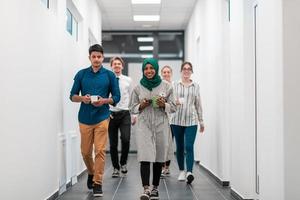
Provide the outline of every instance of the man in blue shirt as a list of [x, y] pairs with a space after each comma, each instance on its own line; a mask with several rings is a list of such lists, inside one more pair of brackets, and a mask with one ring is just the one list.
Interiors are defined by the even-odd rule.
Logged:
[[[104, 68], [102, 65], [104, 58], [102, 45], [96, 44], [89, 48], [89, 59], [91, 63], [90, 67], [80, 70], [75, 76], [73, 86], [70, 93], [70, 97], [71, 101], [81, 103], [78, 117], [81, 136], [81, 152], [88, 171], [88, 175], [87, 186], [89, 189], [93, 189], [94, 196], [103, 196], [102, 187], [102, 183], [104, 171], [105, 159], [105, 153], [108, 136], [108, 128], [110, 112], [109, 109], [109, 104], [116, 105], [120, 99], [120, 92], [118, 82], [114, 73]], [[95, 159], [93, 159], [92, 155], [93, 145], [94, 149]]]

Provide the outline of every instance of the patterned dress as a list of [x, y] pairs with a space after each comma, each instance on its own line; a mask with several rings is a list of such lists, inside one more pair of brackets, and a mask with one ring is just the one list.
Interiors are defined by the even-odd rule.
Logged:
[[[162, 81], [160, 85], [154, 88], [150, 91], [141, 85], [136, 86], [133, 91], [131, 96], [130, 103], [130, 112], [133, 114], [138, 114], [138, 118], [136, 126], [136, 140], [138, 155], [138, 161], [157, 162], [165, 162], [167, 157], [169, 142], [168, 142], [170, 135], [169, 133], [170, 129], [169, 119], [167, 113], [172, 113], [176, 111], [176, 106], [172, 86], [166, 82]], [[160, 108], [151, 105], [147, 107], [143, 110], [139, 111], [140, 102], [144, 99], [151, 99], [156, 96], [162, 96], [166, 98], [166, 102], [165, 109]]]

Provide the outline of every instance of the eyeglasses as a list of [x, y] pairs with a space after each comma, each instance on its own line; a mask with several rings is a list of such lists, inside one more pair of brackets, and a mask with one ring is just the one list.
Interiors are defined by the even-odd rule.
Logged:
[[182, 68], [182, 71], [192, 71], [192, 69], [190, 68]]

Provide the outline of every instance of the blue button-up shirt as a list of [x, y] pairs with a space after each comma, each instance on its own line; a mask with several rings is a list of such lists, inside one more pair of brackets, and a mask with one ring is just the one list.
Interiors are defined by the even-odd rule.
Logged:
[[[73, 95], [79, 95], [80, 92], [82, 96], [87, 94], [92, 95], [96, 95], [100, 96], [104, 98], [108, 98], [111, 93], [111, 97], [113, 100], [115, 106], [119, 102], [120, 98], [120, 92], [118, 82], [115, 75], [112, 71], [106, 69], [102, 66], [98, 72], [94, 72], [91, 66], [81, 70], [75, 75], [73, 86], [70, 93], [70, 98], [71, 100]], [[108, 104], [105, 104], [99, 107], [96, 107], [91, 104], [86, 104], [82, 102], [80, 106], [80, 109], [78, 114], [78, 118], [79, 122], [84, 124], [91, 125], [96, 124], [104, 120], [109, 118], [110, 113]]]

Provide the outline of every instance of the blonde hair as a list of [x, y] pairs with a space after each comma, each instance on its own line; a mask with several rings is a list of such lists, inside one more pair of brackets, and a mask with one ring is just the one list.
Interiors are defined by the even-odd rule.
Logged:
[[162, 67], [161, 72], [162, 73], [165, 68], [168, 68], [169, 69], [171, 73], [173, 73], [172, 68], [168, 65], [166, 65]]
[[110, 60], [110, 65], [112, 66], [113, 61], [118, 60], [121, 62], [123, 67], [125, 66], [125, 64], [122, 58], [117, 56], [116, 57], [112, 57]]

